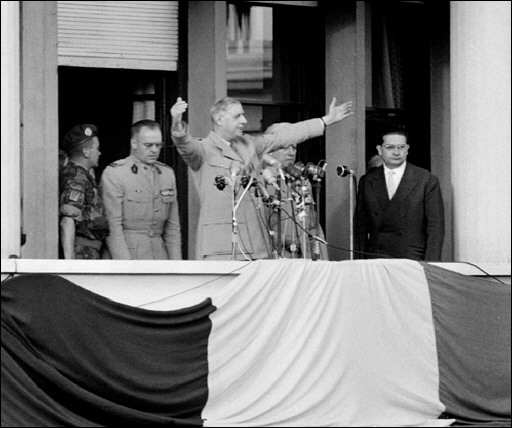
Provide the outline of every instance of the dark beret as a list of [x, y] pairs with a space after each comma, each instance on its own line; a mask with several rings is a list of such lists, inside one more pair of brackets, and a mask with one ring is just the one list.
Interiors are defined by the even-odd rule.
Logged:
[[97, 129], [95, 125], [91, 124], [81, 124], [75, 126], [68, 131], [64, 137], [63, 142], [63, 149], [69, 153], [94, 137], [97, 136]]

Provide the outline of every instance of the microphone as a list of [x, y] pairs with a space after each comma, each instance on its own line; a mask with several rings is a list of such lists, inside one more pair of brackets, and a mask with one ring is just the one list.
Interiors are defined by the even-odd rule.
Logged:
[[[229, 185], [234, 185], [236, 177], [241, 174], [242, 170], [240, 166], [234, 163], [232, 163], [229, 169], [229, 176], [218, 175], [214, 177], [214, 184], [217, 188], [217, 189], [221, 191], [225, 189]], [[241, 176], [242, 186], [246, 187], [247, 181], [244, 185], [244, 176]]]
[[228, 185], [228, 181], [227, 177], [221, 175], [217, 175], [214, 179], [214, 184], [217, 188], [218, 190], [222, 191]]
[[338, 166], [337, 167], [337, 175], [341, 177], [344, 177], [348, 175], [354, 175], [354, 171], [345, 165], [340, 165]]
[[270, 196], [266, 188], [259, 180], [255, 180], [254, 183], [256, 187], [256, 188], [261, 195], [264, 201], [270, 199]]
[[[280, 176], [283, 181], [285, 180], [285, 176], [283, 171], [282, 168], [282, 163], [270, 155], [269, 154], [266, 154], [262, 155], [262, 163], [275, 168], [278, 172]], [[262, 169], [266, 171], [267, 168]]]
[[261, 174], [265, 182], [266, 183], [272, 186], [277, 190], [281, 190], [278, 184], [277, 183], [276, 177], [272, 174], [272, 171], [267, 168], [266, 168], [261, 171]]
[[314, 163], [308, 162], [306, 165], [306, 175], [308, 175], [312, 177], [312, 178], [316, 178], [320, 179], [324, 177], [325, 175], [325, 171], [327, 166], [327, 162], [325, 161], [320, 161], [318, 165], [312, 164]]
[[293, 165], [286, 168], [286, 172], [295, 179], [299, 179], [302, 177], [309, 177], [315, 180], [322, 179], [325, 175], [327, 164], [326, 160], [322, 160], [316, 165], [310, 162], [308, 162], [305, 166], [303, 162], [298, 162]]
[[262, 201], [264, 202], [266, 206], [273, 208], [275, 208], [281, 205], [281, 203], [279, 199], [269, 194], [264, 184], [259, 181], [260, 180], [255, 180], [254, 182], [257, 192], [261, 194], [259, 195], [262, 197]]
[[301, 162], [297, 162], [297, 163], [293, 165], [289, 165], [289, 166], [285, 168], [285, 172], [286, 172], [288, 176], [295, 180], [299, 179], [302, 177], [303, 169], [305, 168], [303, 163]]
[[247, 188], [249, 184], [250, 180], [250, 176], [246, 175], [242, 175], [240, 178], [240, 183], [243, 188]]

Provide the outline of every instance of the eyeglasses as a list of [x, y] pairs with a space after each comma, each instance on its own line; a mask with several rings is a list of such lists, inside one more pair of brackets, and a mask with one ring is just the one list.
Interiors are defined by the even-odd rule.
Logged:
[[403, 151], [407, 150], [409, 146], [407, 145], [389, 145], [385, 144], [387, 145], [382, 145], [382, 148], [386, 150], [392, 151], [396, 150]]

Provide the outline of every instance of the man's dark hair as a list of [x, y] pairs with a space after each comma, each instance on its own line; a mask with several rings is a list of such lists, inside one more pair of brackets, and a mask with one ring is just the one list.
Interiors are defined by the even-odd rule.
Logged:
[[161, 130], [160, 124], [153, 120], [146, 119], [136, 122], [131, 125], [131, 137], [132, 139], [139, 134], [142, 128], [157, 129]]
[[407, 132], [403, 129], [399, 129], [389, 129], [382, 133], [382, 139], [387, 135], [401, 135], [405, 137], [407, 139], [408, 137]]

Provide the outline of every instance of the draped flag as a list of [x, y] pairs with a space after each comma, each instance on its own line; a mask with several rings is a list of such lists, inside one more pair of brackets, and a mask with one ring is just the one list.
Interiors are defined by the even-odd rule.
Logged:
[[438, 267], [407, 260], [381, 260], [333, 262], [284, 260], [254, 262], [228, 284], [211, 292], [211, 296], [201, 303], [171, 311], [147, 310], [115, 302], [54, 275], [19, 275], [2, 283], [2, 380], [1, 401], [2, 426], [100, 426], [126, 423], [164, 425], [227, 426], [429, 426], [466, 425], [510, 426], [511, 399], [510, 344], [511, 311], [510, 286], [483, 279], [464, 276]]

